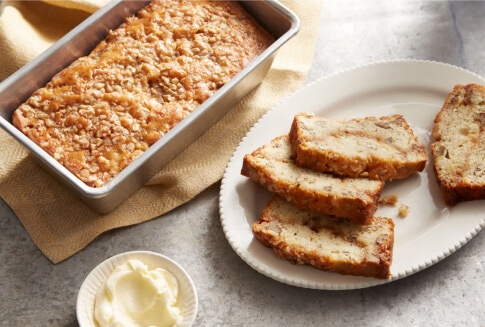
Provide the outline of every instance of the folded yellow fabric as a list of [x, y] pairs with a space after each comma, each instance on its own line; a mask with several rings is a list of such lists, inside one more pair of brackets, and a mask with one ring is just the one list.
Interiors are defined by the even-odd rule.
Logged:
[[[117, 209], [106, 215], [101, 215], [91, 210], [74, 195], [57, 182], [53, 177], [38, 166], [28, 152], [4, 131], [0, 131], [0, 196], [7, 202], [40, 250], [54, 263], [64, 260], [85, 247], [100, 234], [115, 228], [140, 223], [157, 217], [188, 201], [205, 189], [221, 179], [226, 165], [237, 145], [249, 129], [262, 115], [285, 97], [303, 86], [313, 57], [321, 8], [321, 0], [282, 0], [281, 2], [296, 13], [301, 19], [301, 28], [298, 35], [281, 48], [268, 74], [262, 83], [233, 108], [220, 120]], [[37, 55], [107, 1], [84, 0], [66, 1], [47, 0], [43, 2], [9, 1], [4, 0], [0, 12], [0, 81], [12, 73]]]
[[0, 10], [0, 82], [28, 62], [47, 48], [54, 42], [78, 24], [101, 6], [108, 2], [108, 0], [84, 0], [68, 1], [48, 0], [48, 2], [40, 1], [20, 1], [2, 0]]

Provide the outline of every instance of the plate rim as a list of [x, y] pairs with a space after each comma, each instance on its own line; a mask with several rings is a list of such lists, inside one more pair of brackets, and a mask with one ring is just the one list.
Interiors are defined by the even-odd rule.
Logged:
[[298, 90], [289, 94], [283, 98], [259, 118], [243, 137], [235, 149], [225, 169], [221, 182], [219, 197], [219, 213], [224, 234], [230, 245], [242, 260], [255, 270], [264, 275], [277, 281], [290, 285], [305, 288], [325, 290], [344, 290], [365, 288], [384, 284], [410, 276], [431, 266], [442, 260], [455, 252], [468, 242], [485, 227], [485, 216], [456, 243], [449, 245], [447, 250], [434, 255], [424, 262], [420, 262], [406, 270], [398, 272], [388, 279], [383, 280], [361, 277], [356, 277], [356, 280], [362, 280], [349, 284], [333, 284], [319, 283], [293, 279], [288, 276], [281, 276], [258, 265], [236, 245], [234, 241], [231, 237], [227, 222], [225, 202], [230, 190], [227, 190], [230, 170], [235, 163], [235, 157], [247, 139], [253, 132], [266, 118], [292, 98], [319, 83], [323, 83], [327, 80], [361, 69], [366, 69], [378, 66], [398, 64], [410, 64], [440, 67], [450, 70], [456, 70], [484, 83], [485, 79], [477, 74], [470, 71], [464, 68], [446, 63], [430, 60], [408, 59], [398, 59], [394, 60], [378, 61], [349, 68], [327, 75], [307, 84]]

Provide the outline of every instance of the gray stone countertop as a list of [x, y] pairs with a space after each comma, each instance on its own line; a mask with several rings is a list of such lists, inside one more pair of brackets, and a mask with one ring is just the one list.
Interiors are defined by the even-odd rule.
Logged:
[[[233, 250], [226, 239], [221, 226], [218, 203], [220, 183], [209, 188], [190, 202], [161, 217], [139, 225], [119, 229], [103, 234], [81, 252], [55, 266], [39, 251], [6, 203], [0, 199], [0, 326], [77, 326], [76, 311], [76, 299], [79, 288], [87, 275], [97, 264], [117, 253], [140, 249], [159, 252], [176, 260], [189, 272], [198, 290], [199, 308], [195, 326], [485, 326], [485, 233], [479, 233], [459, 250], [429, 268], [405, 278], [379, 286], [347, 291], [328, 291], [305, 289], [287, 285], [268, 278], [249, 267]], [[485, 77], [485, 1], [450, 1], [324, 0], [323, 9], [314, 61], [308, 76], [308, 83], [324, 76], [371, 62], [398, 59], [423, 59], [443, 62], [462, 67]]]

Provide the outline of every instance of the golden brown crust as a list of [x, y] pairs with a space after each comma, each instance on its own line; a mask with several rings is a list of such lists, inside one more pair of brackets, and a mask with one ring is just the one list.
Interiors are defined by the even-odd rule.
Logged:
[[235, 1], [222, 1], [156, 0], [109, 34], [88, 56], [80, 58], [53, 78], [47, 86], [36, 91], [13, 115], [13, 124], [89, 186], [100, 187], [116, 175], [220, 88], [273, 42], [274, 38], [265, 31]]
[[391, 276], [390, 268], [392, 262], [394, 239], [394, 222], [388, 218], [374, 217], [369, 225], [359, 225], [346, 220], [339, 219], [300, 209], [276, 195], [264, 208], [260, 220], [252, 224], [252, 229], [255, 236], [263, 245], [270, 247], [279, 258], [287, 260], [293, 264], [313, 266], [318, 269], [335, 272], [346, 275], [362, 276], [386, 279]]
[[371, 117], [348, 119], [327, 119], [308, 113], [298, 113], [294, 118], [290, 132], [290, 139], [292, 146], [292, 151], [297, 165], [319, 171], [349, 177], [364, 177], [383, 180], [403, 179], [418, 171], [422, 171], [426, 165], [427, 157], [426, 148], [421, 145], [403, 116], [398, 114], [381, 117]]
[[295, 165], [291, 157], [291, 152], [288, 135], [284, 135], [274, 139], [270, 144], [265, 145], [244, 157], [241, 174], [254, 180], [280, 196], [302, 208], [350, 219], [357, 223], [364, 224], [368, 223], [377, 209], [378, 202], [384, 183], [383, 181], [360, 178], [342, 178], [327, 174], [320, 173]]
[[446, 204], [452, 206], [459, 202], [485, 199], [485, 91], [485, 87], [477, 84], [457, 85], [448, 95], [440, 111], [435, 118], [432, 133], [434, 140], [431, 146], [434, 163], [434, 170]]

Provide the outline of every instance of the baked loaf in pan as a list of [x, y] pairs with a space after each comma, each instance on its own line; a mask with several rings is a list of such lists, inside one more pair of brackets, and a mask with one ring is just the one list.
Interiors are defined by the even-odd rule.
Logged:
[[276, 138], [271, 142], [244, 156], [241, 174], [256, 181], [278, 195], [302, 208], [349, 219], [357, 223], [366, 224], [370, 222], [377, 208], [379, 198], [384, 185], [383, 181], [364, 178], [343, 178], [329, 174], [317, 172], [310, 169], [297, 166], [291, 156], [291, 148], [288, 135], [284, 135]]
[[427, 155], [425, 146], [421, 145], [402, 115], [397, 114], [389, 116], [346, 119], [327, 119], [308, 113], [299, 113], [294, 118], [290, 132], [290, 138], [293, 154], [297, 165], [319, 171], [349, 177], [365, 177], [384, 180], [403, 179], [418, 171], [422, 171], [426, 165]]
[[388, 279], [391, 275], [390, 270], [394, 241], [394, 222], [388, 218], [374, 217], [369, 224], [365, 225], [356, 224], [350, 221], [329, 216], [325, 216], [308, 210], [303, 210], [276, 195], [264, 208], [260, 220], [253, 223], [252, 228], [254, 235], [262, 244], [273, 249], [277, 256], [294, 264], [312, 266], [322, 270], [336, 272], [341, 274], [371, 277], [382, 279]]
[[89, 186], [100, 187], [110, 180], [225, 84], [251, 61], [274, 42], [274, 38], [266, 31], [235, 1], [225, 1], [155, 0], [108, 35], [90, 54], [77, 60], [55, 76], [45, 87], [38, 90], [15, 111], [12, 119], [15, 126]]
[[436, 176], [446, 204], [453, 206], [462, 201], [467, 201], [485, 199], [485, 87], [477, 84], [456, 85], [447, 97], [441, 110], [436, 116], [432, 133], [434, 140], [431, 146]]

